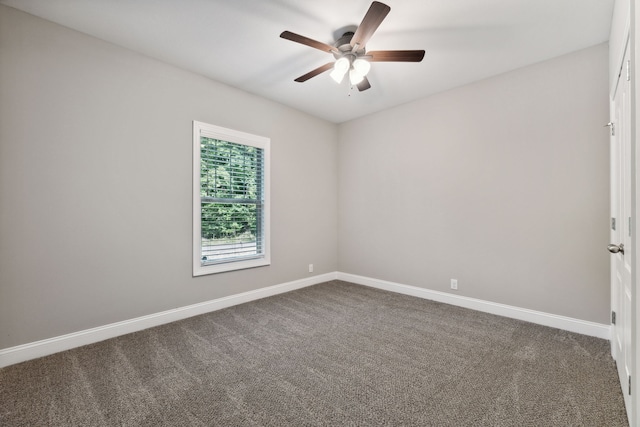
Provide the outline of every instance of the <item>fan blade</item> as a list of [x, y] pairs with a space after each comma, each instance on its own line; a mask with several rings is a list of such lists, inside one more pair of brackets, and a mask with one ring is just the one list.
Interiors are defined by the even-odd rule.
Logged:
[[364, 77], [364, 79], [359, 83], [357, 85], [358, 90], [361, 92], [370, 88], [372, 88], [371, 87], [370, 83], [366, 77]]
[[[424, 59], [425, 51], [423, 50], [394, 50], [392, 51], [372, 51], [366, 52], [365, 58], [371, 62], [420, 62]], [[366, 57], [371, 56], [371, 59]]]
[[390, 7], [380, 2], [374, 1], [367, 12], [352, 38], [350, 43], [352, 47], [359, 46], [359, 48], [363, 48], [390, 11]]
[[334, 67], [334, 62], [330, 62], [319, 67], [295, 79], [296, 82], [304, 82], [315, 76], [320, 74]]
[[289, 40], [326, 52], [334, 52], [339, 53], [339, 51], [334, 47], [325, 43], [323, 43], [289, 31], [285, 31], [280, 34], [281, 38]]

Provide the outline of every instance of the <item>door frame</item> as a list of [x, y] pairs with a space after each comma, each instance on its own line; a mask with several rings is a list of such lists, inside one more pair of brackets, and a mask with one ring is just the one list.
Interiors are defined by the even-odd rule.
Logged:
[[[638, 85], [640, 74], [638, 56], [640, 52], [640, 27], [640, 8], [637, 1], [630, 1], [630, 12], [629, 38], [631, 81], [630, 99], [631, 127], [630, 131], [632, 160], [631, 170], [632, 176], [632, 216], [633, 220], [632, 237], [632, 246], [637, 249], [640, 238], [640, 223], [638, 214], [640, 210], [638, 205], [640, 198], [637, 194], [640, 184], [640, 178], [637, 173], [640, 162], [640, 153], [638, 149], [638, 126], [640, 122], [638, 115], [637, 101], [640, 97], [640, 89]], [[640, 264], [640, 256], [636, 250], [632, 262], [632, 305], [634, 309], [631, 314], [632, 324], [632, 358], [631, 413], [630, 426], [640, 425], [640, 398], [638, 385], [640, 381], [640, 352], [638, 348], [640, 341], [640, 299], [638, 295], [638, 275], [637, 268]]]

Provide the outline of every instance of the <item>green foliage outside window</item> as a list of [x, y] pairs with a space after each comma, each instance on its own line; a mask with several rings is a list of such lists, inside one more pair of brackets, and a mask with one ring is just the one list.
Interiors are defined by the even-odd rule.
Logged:
[[259, 206], [261, 202], [260, 183], [262, 161], [260, 149], [253, 147], [210, 138], [201, 137], [201, 147], [200, 194], [203, 202], [201, 206], [202, 234], [202, 239], [213, 239], [218, 243], [255, 241], [257, 231]]

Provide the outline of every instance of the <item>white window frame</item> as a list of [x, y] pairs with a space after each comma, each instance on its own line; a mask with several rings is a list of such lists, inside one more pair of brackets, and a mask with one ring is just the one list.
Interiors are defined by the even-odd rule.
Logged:
[[[270, 265], [270, 139], [266, 137], [250, 134], [197, 121], [193, 121], [193, 236], [193, 276], [198, 276]], [[203, 265], [201, 261], [202, 246], [200, 180], [201, 156], [200, 148], [201, 144], [201, 137], [206, 137], [263, 149], [263, 210], [262, 214], [263, 220], [263, 255], [256, 258], [235, 260], [214, 264]]]

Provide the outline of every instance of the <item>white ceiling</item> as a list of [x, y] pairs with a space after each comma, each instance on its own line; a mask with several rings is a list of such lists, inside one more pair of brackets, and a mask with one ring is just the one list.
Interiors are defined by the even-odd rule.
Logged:
[[326, 72], [303, 83], [294, 82], [295, 78], [333, 59], [332, 55], [303, 45], [279, 38], [281, 31], [288, 30], [332, 45], [335, 31], [346, 26], [359, 24], [370, 5], [370, 0], [0, 0], [4, 4], [116, 44], [333, 122], [339, 123], [491, 76], [597, 44], [608, 40], [614, 0], [383, 0], [392, 10], [367, 45], [367, 50], [425, 49], [426, 55], [422, 63], [373, 63], [369, 78], [372, 88], [364, 92], [350, 91], [345, 79], [342, 85], [336, 84]]

